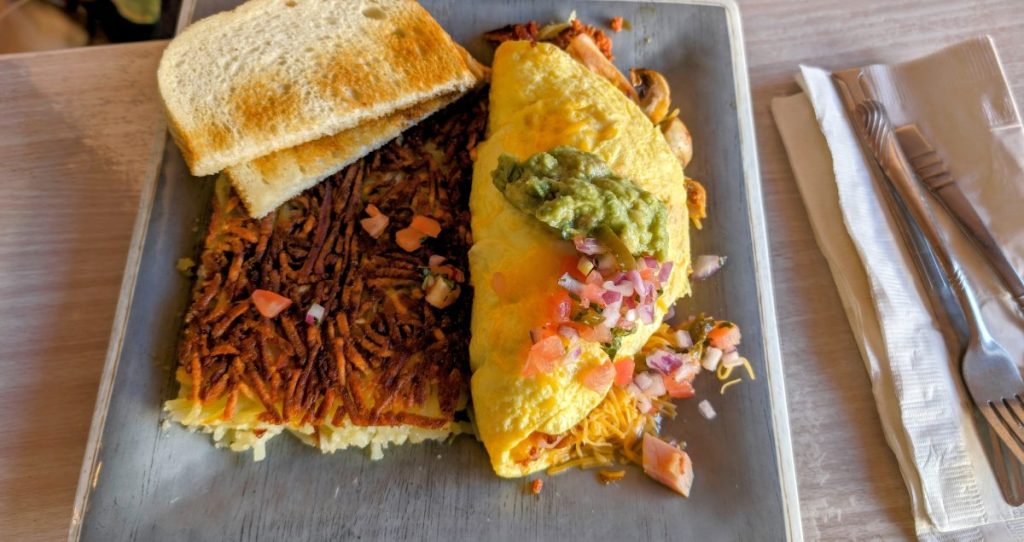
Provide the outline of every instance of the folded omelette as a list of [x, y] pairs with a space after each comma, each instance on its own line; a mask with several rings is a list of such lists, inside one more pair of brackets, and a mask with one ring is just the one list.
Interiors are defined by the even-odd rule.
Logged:
[[[470, 203], [474, 244], [468, 256], [474, 292], [470, 349], [471, 389], [478, 432], [490, 456], [495, 473], [506, 478], [522, 476], [551, 466], [561, 456], [543, 452], [544, 446], [577, 425], [606, 397], [612, 380], [590, 378], [602, 368], [610, 366], [611, 356], [633, 356], [658, 327], [672, 302], [689, 292], [688, 270], [690, 265], [685, 179], [681, 165], [658, 130], [635, 103], [600, 75], [593, 73], [554, 45], [510, 40], [496, 49], [491, 86], [488, 137], [477, 149]], [[658, 259], [663, 274], [654, 297], [653, 314], [638, 322], [611, 347], [606, 340], [584, 334], [566, 347], [566, 356], [547, 371], [533, 371], [526, 365], [538, 338], [535, 331], [551, 324], [553, 303], [563, 299], [567, 262], [575, 262], [583, 249], [510, 200], [495, 183], [497, 169], [525, 163], [542, 152], [548, 161], [561, 153], [578, 154], [610, 170], [610, 177], [626, 179], [663, 205], [662, 233], [666, 235]]]

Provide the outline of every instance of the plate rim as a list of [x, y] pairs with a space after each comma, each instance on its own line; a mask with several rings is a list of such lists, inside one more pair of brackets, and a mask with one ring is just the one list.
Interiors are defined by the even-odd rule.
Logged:
[[[736, 107], [752, 244], [755, 280], [758, 286], [758, 300], [772, 419], [785, 532], [788, 540], [799, 542], [803, 540], [800, 506], [787, 403], [771, 267], [769, 246], [753, 112], [753, 105], [740, 10], [735, 0], [654, 0], [654, 3], [720, 7], [724, 10], [730, 43]], [[77, 486], [67, 538], [71, 542], [79, 541], [89, 497], [98, 477], [97, 462], [123, 344], [155, 198], [157, 182], [161, 174], [169, 139], [165, 118], [161, 116], [154, 130], [156, 140], [140, 191], [140, 200], [130, 242], [116, 309]], [[183, 0], [175, 32], [179, 32], [190, 23], [198, 0]], [[644, 0], [586, 0], [596, 3], [615, 1], [640, 3]]]

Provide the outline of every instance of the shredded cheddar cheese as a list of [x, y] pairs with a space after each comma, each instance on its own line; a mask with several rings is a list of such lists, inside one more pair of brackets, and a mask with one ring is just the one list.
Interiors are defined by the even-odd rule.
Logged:
[[565, 460], [547, 470], [552, 475], [575, 467], [588, 468], [611, 465], [616, 459], [619, 453], [628, 460], [639, 459], [639, 455], [634, 452], [628, 451], [638, 443], [641, 432], [649, 418], [638, 410], [635, 398], [626, 390], [617, 386], [613, 386], [603, 401], [585, 418], [568, 432]]
[[724, 395], [725, 391], [730, 387], [742, 381], [742, 379], [738, 378], [731, 380], [722, 385], [721, 389], [720, 390], [720, 394]]

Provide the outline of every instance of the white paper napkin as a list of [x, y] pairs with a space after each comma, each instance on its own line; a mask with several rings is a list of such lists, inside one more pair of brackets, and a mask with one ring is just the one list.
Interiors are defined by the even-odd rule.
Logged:
[[[938, 330], [909, 253], [903, 245], [870, 166], [859, 145], [827, 71], [802, 65], [799, 81], [805, 93], [773, 100], [772, 109], [818, 242], [828, 262], [870, 376], [885, 435], [896, 456], [910, 494], [918, 536], [925, 540], [1024, 540], [1024, 509], [1013, 509], [1005, 503], [987, 461], [975, 423], [972, 405], [959, 377], [959, 361], [951, 354]], [[1018, 270], [1024, 272], [1024, 131], [991, 39], [981, 38], [954, 45], [921, 59], [898, 65], [878, 65], [865, 68], [895, 125], [915, 122], [950, 167], [951, 172]], [[985, 318], [997, 340], [1024, 365], [1024, 321], [979, 254], [935, 200], [932, 208], [979, 298]]]

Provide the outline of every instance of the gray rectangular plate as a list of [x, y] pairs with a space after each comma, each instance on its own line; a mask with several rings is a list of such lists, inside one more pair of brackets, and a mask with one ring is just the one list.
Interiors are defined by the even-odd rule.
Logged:
[[[759, 377], [719, 395], [717, 379], [707, 375], [697, 381], [698, 394], [711, 400], [719, 415], [711, 422], [698, 415], [696, 401], [683, 401], [665, 433], [686, 440], [697, 473], [691, 498], [683, 499], [632, 469], [618, 485], [601, 487], [592, 472], [573, 471], [548, 479], [540, 497], [526, 495], [523, 480], [503, 480], [493, 475], [484, 449], [471, 438], [388, 449], [384, 460], [372, 462], [358, 449], [325, 456], [285, 435], [270, 442], [264, 462], [213, 447], [207, 435], [190, 433], [177, 425], [162, 429], [161, 403], [177, 394], [172, 374], [176, 341], [191, 282], [174, 269], [177, 258], [195, 253], [209, 210], [211, 182], [190, 177], [174, 145], [167, 142], [159, 174], [146, 184], [81, 478], [69, 537], [73, 540], [257, 540], [397, 539], [578, 540], [588, 539], [769, 540], [800, 539], [797, 502], [774, 313], [748, 87], [738, 11], [731, 3], [562, 2], [556, 7], [537, 1], [487, 2], [428, 0], [423, 3], [451, 34], [485, 62], [492, 56], [479, 34], [511, 22], [564, 20], [574, 8], [582, 20], [602, 24], [617, 14], [632, 22], [632, 30], [613, 35], [618, 67], [650, 67], [667, 75], [676, 104], [694, 136], [695, 157], [687, 173], [708, 186], [710, 217], [693, 237], [693, 253], [728, 254], [728, 265], [717, 277], [698, 285], [694, 296], [681, 302], [681, 313], [704, 311], [738, 321], [744, 333], [743, 348]], [[231, 0], [186, 4], [183, 18], [197, 19], [233, 6]]]

